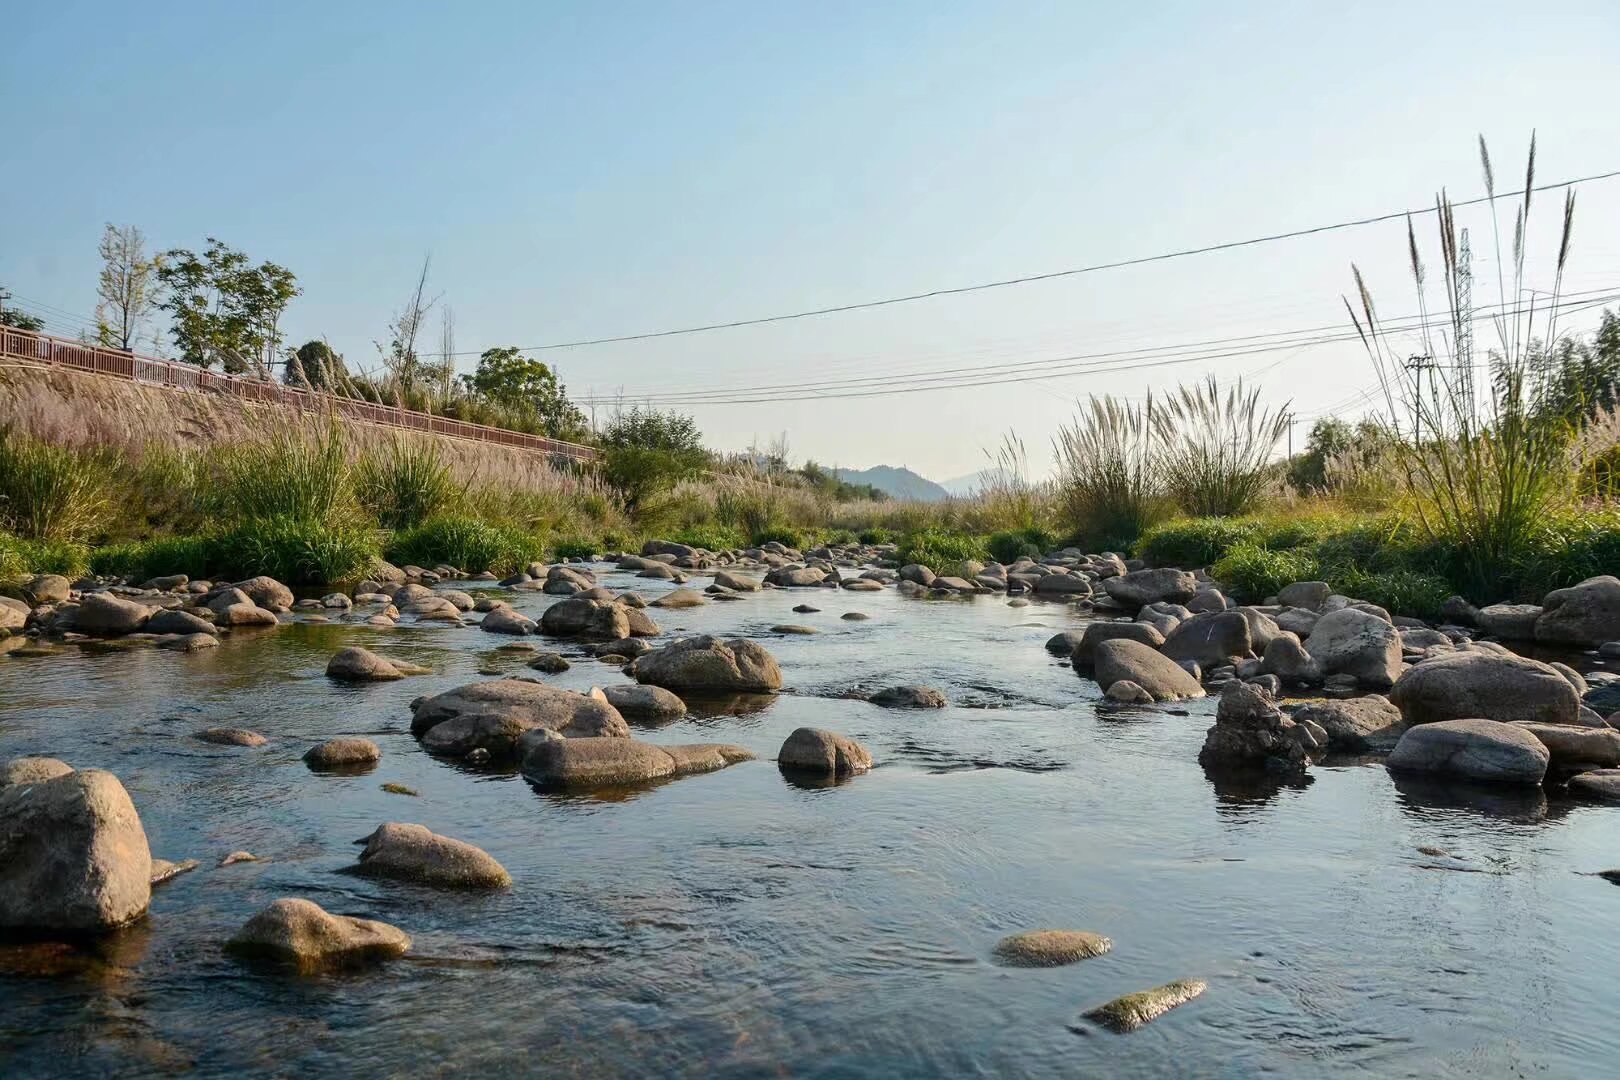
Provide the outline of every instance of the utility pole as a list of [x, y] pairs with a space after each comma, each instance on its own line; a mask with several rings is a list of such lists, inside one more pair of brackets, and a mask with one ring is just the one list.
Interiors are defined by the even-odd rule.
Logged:
[[1423, 389], [1423, 373], [1427, 371], [1432, 372], [1436, 366], [1434, 359], [1430, 354], [1415, 354], [1410, 356], [1405, 366], [1414, 373], [1414, 443], [1421, 443], [1421, 417]]
[[1295, 417], [1292, 411], [1287, 412], [1287, 456], [1290, 460], [1294, 456], [1293, 445], [1293, 433], [1295, 422]]

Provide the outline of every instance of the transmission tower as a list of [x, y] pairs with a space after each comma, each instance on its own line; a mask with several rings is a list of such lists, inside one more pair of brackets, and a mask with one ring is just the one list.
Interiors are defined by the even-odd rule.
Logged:
[[1455, 376], [1460, 382], [1460, 398], [1466, 418], [1471, 425], [1475, 417], [1475, 380], [1473, 346], [1472, 265], [1468, 228], [1462, 228], [1457, 263], [1456, 300], [1457, 308], [1455, 334], [1456, 341]]

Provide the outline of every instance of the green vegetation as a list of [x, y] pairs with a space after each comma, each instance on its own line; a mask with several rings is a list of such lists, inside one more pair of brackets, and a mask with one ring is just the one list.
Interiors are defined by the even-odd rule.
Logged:
[[462, 384], [472, 397], [506, 410], [514, 416], [527, 416], [535, 426], [556, 438], [578, 441], [589, 433], [584, 414], [566, 397], [566, 389], [557, 379], [554, 371], [542, 361], [522, 356], [517, 346], [486, 349], [481, 355], [475, 372], [461, 377]]
[[106, 477], [111, 463], [101, 455], [78, 452], [70, 448], [46, 444], [6, 429], [0, 429], [0, 527], [28, 540], [69, 541], [84, 538], [99, 525], [108, 507]]
[[927, 529], [907, 536], [901, 541], [897, 556], [902, 565], [915, 563], [926, 566], [938, 573], [952, 573], [959, 564], [965, 561], [984, 561], [989, 555], [983, 537], [933, 529]]
[[474, 572], [486, 569], [501, 575], [516, 573], [532, 561], [545, 561], [548, 552], [539, 538], [515, 529], [493, 525], [472, 518], [445, 516], [431, 519], [394, 535], [384, 552], [389, 561], [399, 565], [412, 564], [430, 568], [443, 563]]
[[604, 479], [623, 494], [627, 507], [633, 512], [681, 481], [697, 476], [709, 462], [709, 455], [702, 445], [701, 434], [691, 418], [674, 412], [664, 412], [636, 407], [614, 416], [601, 436]]
[[1287, 428], [1287, 407], [1273, 411], [1260, 407], [1258, 387], [1246, 391], [1240, 378], [1223, 392], [1213, 375], [1199, 385], [1178, 387], [1159, 410], [1148, 409], [1159, 445], [1159, 467], [1163, 470], [1164, 486], [1181, 511], [1198, 516], [1239, 515], [1254, 509], [1265, 490], [1270, 456]]
[[403, 529], [452, 509], [460, 492], [438, 445], [428, 440], [408, 440], [395, 436], [383, 452], [361, 457], [355, 475], [359, 501], [385, 529]]
[[1154, 399], [1140, 406], [1109, 397], [1091, 396], [1072, 423], [1059, 429], [1055, 444], [1058, 468], [1057, 493], [1060, 517], [1081, 546], [1100, 550], [1127, 550], [1149, 527], [1168, 516], [1170, 509], [1165, 492], [1161, 457], [1153, 421]]

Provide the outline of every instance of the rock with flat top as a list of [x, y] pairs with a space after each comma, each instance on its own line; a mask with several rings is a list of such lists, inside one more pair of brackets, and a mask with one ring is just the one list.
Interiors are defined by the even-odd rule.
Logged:
[[391, 878], [420, 884], [471, 889], [505, 888], [511, 884], [510, 876], [501, 864], [485, 852], [472, 844], [433, 833], [422, 825], [390, 822], [381, 826], [368, 837], [359, 859], [358, 872], [370, 876]]
[[228, 942], [227, 949], [245, 959], [275, 962], [305, 971], [362, 966], [403, 955], [412, 944], [409, 936], [395, 927], [378, 921], [330, 914], [313, 902], [299, 898], [279, 898], [248, 921]]

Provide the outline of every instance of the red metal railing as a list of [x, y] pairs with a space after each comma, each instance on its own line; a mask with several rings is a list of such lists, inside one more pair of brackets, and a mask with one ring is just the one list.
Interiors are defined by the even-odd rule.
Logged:
[[373, 423], [532, 450], [582, 461], [594, 460], [598, 451], [586, 446], [366, 401], [298, 389], [265, 379], [216, 373], [193, 365], [140, 356], [130, 352], [91, 345], [9, 327], [0, 327], [0, 355], [122, 378], [146, 384], [200, 392], [216, 393], [254, 402], [330, 410], [342, 416]]

